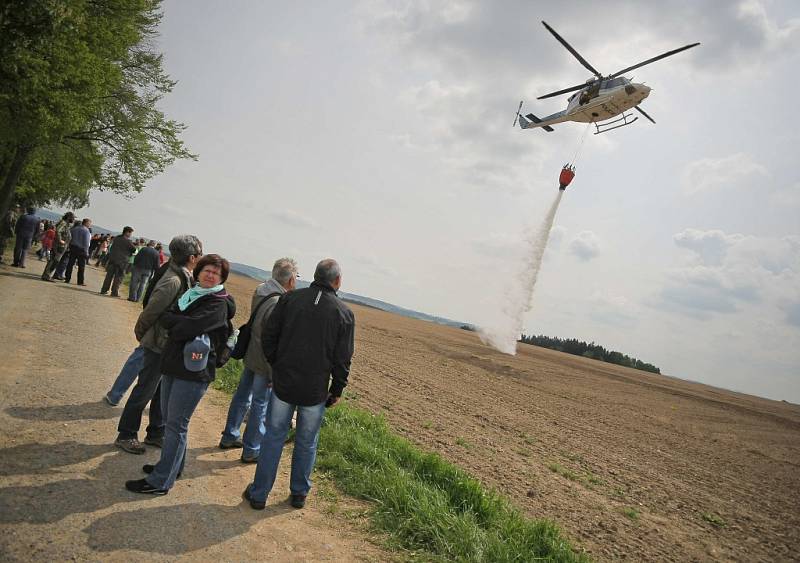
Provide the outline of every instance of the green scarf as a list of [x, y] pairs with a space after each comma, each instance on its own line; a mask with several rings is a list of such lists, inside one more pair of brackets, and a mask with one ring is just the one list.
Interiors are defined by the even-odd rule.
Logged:
[[223, 290], [224, 286], [221, 284], [210, 288], [202, 288], [201, 286], [197, 285], [187, 290], [179, 299], [178, 304], [180, 311], [184, 311], [195, 301], [201, 297], [209, 294], [216, 293]]

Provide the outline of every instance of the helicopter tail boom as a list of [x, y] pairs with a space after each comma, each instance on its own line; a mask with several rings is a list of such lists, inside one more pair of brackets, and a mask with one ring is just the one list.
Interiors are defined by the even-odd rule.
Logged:
[[524, 116], [520, 115], [519, 118], [520, 125], [522, 129], [541, 128], [548, 132], [552, 132], [553, 129], [550, 125], [566, 121], [565, 112], [562, 111], [551, 115], [543, 119], [541, 119], [531, 113]]

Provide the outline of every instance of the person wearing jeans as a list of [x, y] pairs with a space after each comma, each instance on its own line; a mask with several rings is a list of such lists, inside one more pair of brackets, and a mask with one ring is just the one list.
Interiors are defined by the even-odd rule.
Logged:
[[141, 468], [149, 477], [125, 482], [125, 486], [129, 491], [143, 494], [164, 495], [170, 490], [185, 464], [188, 428], [191, 417], [210, 384], [215, 378], [218, 355], [226, 346], [232, 330], [230, 320], [235, 316], [235, 303], [224, 287], [230, 268], [228, 261], [215, 253], [201, 257], [194, 269], [194, 276], [199, 283], [182, 294], [177, 304], [177, 310], [170, 310], [163, 315], [162, 323], [170, 333], [161, 357], [162, 387], [162, 402], [166, 423], [165, 434], [160, 458], [155, 465], [146, 464]]
[[264, 460], [258, 463], [253, 483], [249, 490], [249, 496], [256, 501], [266, 498], [274, 483], [283, 449], [295, 410], [297, 414], [293, 454], [291, 463], [290, 492], [292, 498], [299, 497], [306, 498], [312, 486], [310, 477], [315, 463], [318, 438], [325, 410], [325, 402], [310, 406], [303, 406], [284, 402], [274, 394], [270, 398], [267, 411], [266, 426], [266, 433], [261, 445], [261, 455]]
[[[242, 371], [237, 389], [232, 398], [219, 447], [222, 449], [243, 448], [241, 459], [243, 463], [252, 463], [258, 460], [262, 439], [265, 434], [265, 417], [271, 392], [271, 378], [262, 374], [258, 374], [246, 367]], [[240, 427], [249, 407], [249, 414], [244, 433], [240, 433]]]
[[297, 411], [297, 431], [291, 468], [290, 503], [295, 508], [303, 508], [311, 486], [311, 475], [315, 462], [319, 431], [326, 407], [332, 407], [337, 403], [348, 380], [354, 345], [354, 317], [352, 311], [336, 294], [341, 285], [341, 270], [336, 260], [326, 259], [317, 264], [313, 282], [308, 288], [296, 290], [281, 297], [268, 320], [262, 340], [264, 354], [272, 367], [273, 391], [268, 407], [266, 435], [263, 440], [253, 483], [241, 494], [253, 509], [262, 510], [273, 487], [285, 439], [293, 413]]
[[130, 387], [136, 379], [143, 366], [144, 355], [145, 349], [141, 346], [137, 346], [129, 356], [113, 384], [111, 389], [104, 397], [107, 402], [113, 406], [117, 406], [125, 393]]
[[147, 245], [139, 250], [134, 259], [128, 299], [130, 301], [138, 302], [145, 292], [145, 287], [155, 272], [160, 266], [159, 255], [155, 248], [155, 241], [151, 240]]
[[[250, 329], [250, 339], [243, 360], [244, 366], [238, 386], [231, 401], [225, 427], [219, 445], [220, 449], [243, 448], [241, 459], [243, 463], [257, 463], [261, 444], [265, 430], [264, 420], [271, 391], [272, 383], [271, 368], [264, 354], [261, 344], [263, 329], [280, 296], [295, 289], [297, 276], [297, 264], [292, 258], [279, 258], [274, 264], [270, 278], [256, 288], [251, 303], [251, 316], [248, 322]], [[240, 440], [240, 428], [249, 405], [250, 413], [244, 434]]]

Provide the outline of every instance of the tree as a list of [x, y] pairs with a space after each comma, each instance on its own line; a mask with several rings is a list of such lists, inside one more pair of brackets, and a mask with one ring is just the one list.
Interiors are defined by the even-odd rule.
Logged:
[[41, 204], [53, 201], [78, 205], [86, 204], [91, 189], [108, 190], [123, 194], [141, 192], [147, 180], [158, 174], [178, 158], [197, 158], [187, 150], [179, 136], [186, 126], [166, 118], [156, 105], [176, 85], [162, 69], [162, 57], [152, 46], [161, 17], [160, 0], [7, 0], [0, 9], [0, 217], [15, 198]]

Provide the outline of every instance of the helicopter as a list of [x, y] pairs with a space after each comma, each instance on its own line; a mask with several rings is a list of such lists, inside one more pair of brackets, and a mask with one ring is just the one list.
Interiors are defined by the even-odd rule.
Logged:
[[632, 124], [639, 117], [626, 112], [632, 108], [655, 124], [655, 120], [640, 107], [641, 102], [649, 96], [651, 88], [642, 83], [636, 83], [622, 75], [630, 71], [697, 46], [700, 42], [687, 45], [664, 53], [606, 76], [603, 75], [590, 64], [564, 39], [548, 24], [542, 21], [545, 27], [578, 61], [595, 75], [584, 83], [544, 95], [536, 98], [540, 100], [571, 92], [566, 110], [558, 112], [541, 119], [533, 114], [521, 115], [523, 101], [520, 102], [513, 126], [518, 120], [522, 129], [541, 128], [548, 132], [554, 131], [551, 125], [568, 121], [591, 123], [595, 125], [595, 135]]

